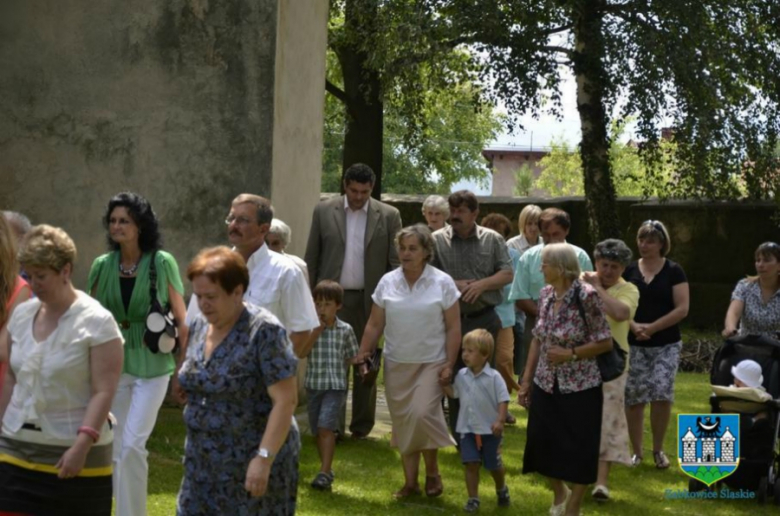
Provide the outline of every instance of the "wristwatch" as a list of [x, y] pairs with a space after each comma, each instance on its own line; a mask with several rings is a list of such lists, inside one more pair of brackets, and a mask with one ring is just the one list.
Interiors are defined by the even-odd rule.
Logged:
[[273, 459], [275, 458], [275, 454], [271, 453], [267, 448], [261, 447], [256, 451], [256, 456], [259, 457], [267, 459]]

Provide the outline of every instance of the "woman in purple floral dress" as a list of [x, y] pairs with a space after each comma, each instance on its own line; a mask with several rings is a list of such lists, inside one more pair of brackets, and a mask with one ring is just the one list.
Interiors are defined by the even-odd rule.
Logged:
[[[529, 409], [523, 474], [535, 472], [549, 478], [554, 497], [550, 512], [552, 516], [577, 515], [587, 486], [596, 481], [599, 458], [603, 398], [600, 372], [594, 357], [611, 349], [612, 343], [610, 330], [603, 311], [603, 304], [592, 285], [579, 282], [580, 269], [576, 254], [569, 244], [546, 244], [542, 252], [542, 271], [547, 285], [541, 291], [538, 316], [517, 402]], [[570, 490], [564, 482], [572, 483]]]
[[212, 515], [290, 515], [295, 513], [300, 441], [298, 430], [293, 418], [297, 397], [295, 376], [297, 361], [287, 341], [286, 332], [269, 311], [253, 308], [251, 313], [243, 304], [243, 294], [250, 278], [243, 259], [225, 246], [202, 251], [191, 263], [187, 272], [203, 315], [191, 324], [187, 356], [179, 373], [180, 385], [188, 398], [184, 415], [188, 435], [185, 446], [184, 477], [178, 499], [177, 514], [181, 516]]

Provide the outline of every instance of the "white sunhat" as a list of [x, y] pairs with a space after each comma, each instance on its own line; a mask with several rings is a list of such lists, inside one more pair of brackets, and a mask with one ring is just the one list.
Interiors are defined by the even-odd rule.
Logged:
[[763, 383], [762, 368], [758, 363], [752, 360], [744, 360], [731, 368], [731, 372], [735, 379], [739, 380], [747, 386], [753, 388], [761, 387]]

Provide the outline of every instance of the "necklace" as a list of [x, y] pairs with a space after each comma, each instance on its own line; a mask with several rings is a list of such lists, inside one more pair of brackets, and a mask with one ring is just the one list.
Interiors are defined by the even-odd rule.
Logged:
[[139, 262], [137, 262], [127, 269], [124, 268], [122, 264], [120, 260], [119, 264], [119, 268], [120, 274], [127, 276], [132, 276], [137, 271], [140, 261], [139, 259]]

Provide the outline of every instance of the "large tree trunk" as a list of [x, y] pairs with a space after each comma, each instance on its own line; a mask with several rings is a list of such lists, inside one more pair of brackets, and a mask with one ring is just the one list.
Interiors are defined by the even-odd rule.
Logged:
[[606, 0], [574, 0], [573, 9], [576, 14], [574, 30], [575, 48], [573, 56], [574, 70], [577, 83], [577, 105], [581, 123], [582, 137], [580, 148], [584, 177], [584, 186], [586, 205], [593, 244], [607, 238], [618, 238], [622, 236], [616, 202], [616, 197], [609, 157], [610, 140], [608, 134], [608, 124], [604, 104], [604, 82], [607, 80], [603, 65], [603, 55], [602, 22], [600, 10], [606, 5]]
[[382, 190], [383, 122], [383, 105], [381, 97], [381, 81], [379, 73], [368, 66], [368, 55], [353, 43], [365, 39], [369, 41], [376, 40], [369, 34], [375, 34], [378, 29], [376, 22], [378, 6], [377, 0], [349, 0], [345, 7], [345, 30], [349, 36], [345, 45], [335, 50], [341, 65], [346, 99], [346, 127], [343, 152], [343, 174], [350, 165], [360, 162], [369, 165], [377, 175], [372, 195], [379, 200]]

